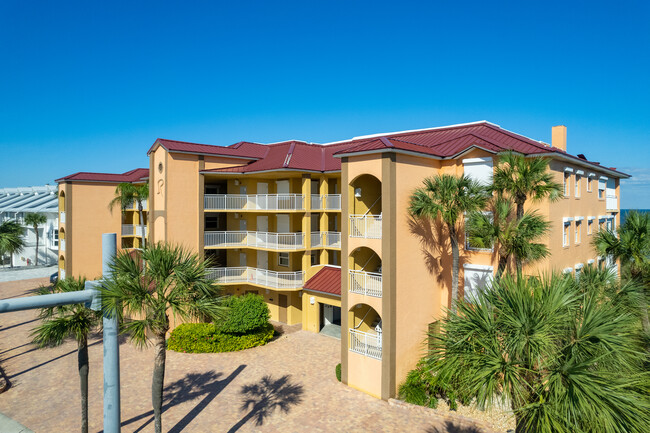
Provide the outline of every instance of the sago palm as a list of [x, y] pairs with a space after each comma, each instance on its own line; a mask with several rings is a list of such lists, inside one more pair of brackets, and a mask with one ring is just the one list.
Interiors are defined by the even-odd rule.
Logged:
[[13, 255], [20, 252], [24, 249], [25, 243], [24, 238], [23, 240], [24, 229], [17, 221], [8, 220], [0, 224], [0, 259], [6, 254], [10, 256], [11, 267], [13, 267]]
[[34, 263], [37, 267], [38, 263], [39, 237], [38, 226], [44, 224], [48, 221], [45, 215], [40, 213], [34, 213], [30, 212], [25, 215], [25, 224], [33, 227], [35, 233], [36, 239], [36, 246], [35, 259]]
[[141, 247], [145, 247], [145, 238], [144, 205], [144, 201], [149, 197], [149, 188], [148, 183], [139, 184], [125, 183], [127, 182], [118, 184], [115, 191], [115, 196], [109, 204], [109, 208], [112, 209], [118, 205], [123, 212], [134, 203], [136, 203], [138, 208], [141, 236]]
[[416, 189], [410, 197], [409, 212], [414, 218], [426, 219], [434, 222], [439, 220], [446, 227], [450, 240], [452, 255], [452, 302], [451, 309], [455, 310], [455, 305], [458, 300], [459, 254], [459, 226], [464, 214], [482, 209], [487, 201], [486, 189], [476, 181], [464, 175], [458, 176], [443, 174], [423, 179], [424, 186]]
[[481, 248], [495, 248], [498, 254], [498, 266], [496, 278], [500, 278], [512, 257], [524, 263], [531, 263], [548, 256], [549, 250], [545, 244], [536, 242], [548, 232], [550, 224], [541, 216], [533, 211], [527, 211], [521, 219], [517, 219], [515, 215], [512, 202], [505, 198], [496, 196], [491, 199], [488, 207], [489, 212], [472, 212], [469, 216], [466, 223], [466, 232], [471, 245]]
[[118, 252], [112, 267], [112, 276], [106, 283], [102, 293], [103, 311], [110, 315], [118, 314], [123, 330], [136, 345], [142, 347], [148, 344], [150, 336], [153, 340], [155, 354], [152, 383], [152, 401], [155, 419], [155, 431], [159, 433], [163, 430], [161, 417], [166, 356], [166, 335], [170, 328], [170, 315], [184, 321], [207, 318], [218, 320], [223, 318], [222, 298], [219, 297], [219, 288], [207, 275], [206, 263], [195, 254], [189, 252], [178, 246], [159, 243], [144, 248], [141, 253]]
[[[524, 206], [529, 199], [533, 202], [538, 202], [547, 199], [554, 201], [560, 199], [563, 193], [563, 186], [555, 181], [553, 175], [549, 170], [549, 160], [541, 157], [528, 157], [509, 151], [500, 153], [498, 163], [494, 170], [492, 190], [501, 196], [511, 197], [516, 206], [516, 213], [518, 221], [524, 217]], [[516, 258], [517, 273], [521, 273], [522, 261]]]
[[585, 432], [645, 433], [650, 422], [650, 375], [643, 365], [649, 359], [641, 344], [638, 318], [624, 306], [639, 288], [629, 284], [614, 291], [585, 290], [571, 276], [531, 277], [505, 276], [478, 293], [473, 303], [460, 303], [458, 311], [443, 319], [441, 333], [433, 335], [433, 347], [428, 359], [436, 384], [454, 383], [461, 394], [472, 400], [481, 408], [507, 404], [511, 406], [515, 416], [517, 433]]
[[[68, 338], [74, 338], [77, 343], [78, 369], [80, 380], [81, 402], [81, 432], [88, 433], [88, 376], [89, 372], [88, 351], [88, 334], [100, 324], [101, 314], [86, 307], [82, 304], [72, 304], [56, 307], [41, 309], [39, 317], [43, 322], [32, 331], [34, 343], [40, 347], [59, 346]], [[85, 279], [67, 278], [59, 281], [54, 287], [44, 287], [39, 290], [40, 295], [55, 293], [66, 293], [84, 290]]]

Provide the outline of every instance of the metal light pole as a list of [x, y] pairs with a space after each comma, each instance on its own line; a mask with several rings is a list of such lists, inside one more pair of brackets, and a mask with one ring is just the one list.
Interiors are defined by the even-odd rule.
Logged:
[[[104, 399], [104, 433], [120, 433], [120, 397], [118, 325], [117, 317], [110, 317], [105, 314], [103, 320], [104, 329], [103, 333]], [[101, 310], [101, 293], [98, 289], [101, 285], [101, 281], [86, 281], [85, 290], [80, 291], [0, 300], [0, 313], [59, 306], [63, 305], [84, 303], [87, 307], [97, 311]], [[116, 253], [116, 233], [102, 235], [102, 247], [103, 279], [111, 276], [110, 267]]]

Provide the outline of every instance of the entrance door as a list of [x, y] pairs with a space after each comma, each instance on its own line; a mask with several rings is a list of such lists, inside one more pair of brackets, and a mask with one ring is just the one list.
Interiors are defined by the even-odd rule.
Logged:
[[277, 218], [277, 232], [280, 233], [289, 233], [290, 231], [290, 220], [289, 215], [285, 214], [278, 214], [276, 218]]
[[239, 257], [239, 265], [242, 267], [246, 267], [247, 265], [247, 254], [244, 252], [240, 252]]
[[266, 251], [257, 251], [257, 268], [262, 269], [268, 269], [268, 252]]
[[333, 324], [333, 305], [323, 304], [323, 326], [325, 326]]
[[257, 203], [257, 209], [269, 209], [268, 187], [268, 183], [262, 182], [257, 182], [257, 198], [256, 196]]
[[279, 310], [279, 321], [285, 323], [287, 323], [287, 296], [282, 294], [279, 294], [278, 298]]

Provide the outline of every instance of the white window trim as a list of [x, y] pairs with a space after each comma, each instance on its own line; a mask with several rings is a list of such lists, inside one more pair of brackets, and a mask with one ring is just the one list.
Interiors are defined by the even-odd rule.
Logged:
[[[287, 267], [289, 267], [290, 261], [289, 253], [287, 252], [279, 252], [278, 255], [278, 266]], [[286, 257], [287, 259], [287, 263], [285, 264], [283, 264], [281, 259], [282, 257]]]
[[463, 269], [473, 270], [480, 271], [493, 271], [494, 267], [493, 266], [485, 265], [467, 264], [463, 264]]
[[[567, 247], [570, 246], [570, 230], [571, 220], [563, 222], [562, 232], [563, 242], [563, 247]], [[568, 231], [567, 229], [568, 226]]]
[[594, 264], [595, 262], [595, 260], [593, 259], [589, 259], [587, 262], [588, 265]]
[[576, 222], [574, 232], [574, 243], [577, 245], [581, 243], [581, 221], [576, 220]]
[[583, 263], [579, 263], [575, 265], [575, 268], [576, 270], [581, 269], [585, 266], [584, 265]]
[[568, 172], [573, 173], [574, 169], [570, 167], [565, 167], [564, 170], [564, 172]]
[[573, 268], [569, 267], [565, 268], [564, 268], [562, 272], [564, 274], [568, 274], [573, 272]]

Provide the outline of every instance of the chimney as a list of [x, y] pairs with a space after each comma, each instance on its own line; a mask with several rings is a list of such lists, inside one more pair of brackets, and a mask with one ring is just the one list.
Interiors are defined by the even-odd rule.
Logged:
[[565, 151], [567, 150], [567, 128], [564, 125], [552, 126], [552, 146]]

